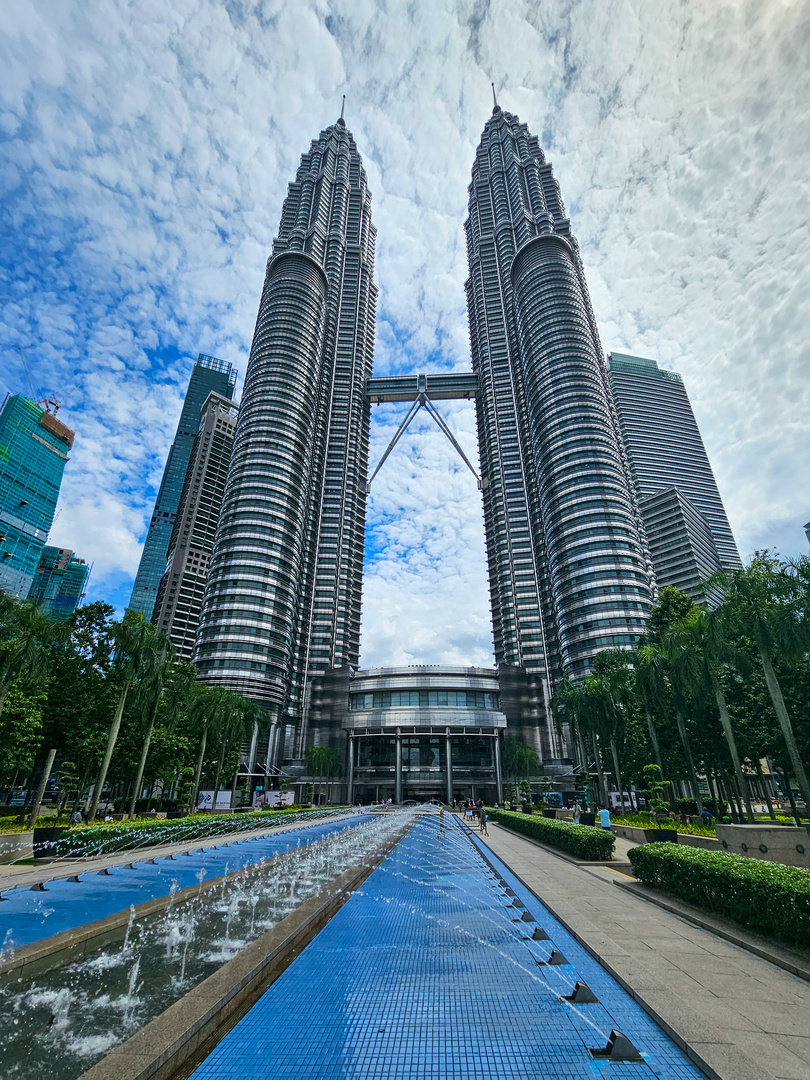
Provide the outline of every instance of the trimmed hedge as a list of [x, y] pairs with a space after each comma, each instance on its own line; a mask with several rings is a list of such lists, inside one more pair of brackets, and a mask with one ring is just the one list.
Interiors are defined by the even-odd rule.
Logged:
[[570, 853], [587, 860], [606, 860], [612, 857], [615, 844], [615, 839], [611, 832], [590, 826], [578, 825], [543, 817], [499, 810], [489, 810], [490, 817], [505, 827], [548, 845]]
[[756, 932], [803, 946], [810, 946], [810, 871], [722, 851], [709, 851], [667, 843], [653, 843], [629, 849], [629, 858], [639, 880], [712, 912], [725, 916]]

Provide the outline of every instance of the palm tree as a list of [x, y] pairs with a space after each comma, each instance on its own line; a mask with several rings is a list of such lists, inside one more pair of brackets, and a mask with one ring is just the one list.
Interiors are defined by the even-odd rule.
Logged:
[[157, 651], [158, 638], [154, 627], [140, 614], [128, 612], [120, 623], [116, 624], [114, 634], [115, 652], [110, 676], [120, 684], [119, 698], [110, 727], [106, 747], [96, 782], [88, 815], [88, 822], [94, 821], [115, 745], [118, 737], [124, 708], [130, 688], [137, 682], [153, 660], [153, 656]]
[[601, 717], [600, 730], [609, 741], [619, 795], [620, 805], [623, 809], [623, 783], [617, 742], [623, 741], [626, 710], [630, 700], [631, 688], [630, 654], [623, 650], [605, 650], [596, 656], [593, 667], [593, 675], [586, 680], [595, 699], [594, 704], [596, 716]]
[[232, 691], [228, 691], [228, 697], [223, 699], [223, 721], [219, 730], [221, 742], [214, 782], [214, 799], [216, 803], [224, 760], [228, 749], [235, 742], [239, 747], [251, 733], [256, 715], [264, 715], [264, 710], [254, 701]]
[[653, 704], [656, 700], [659, 688], [655, 662], [656, 648], [649, 645], [641, 645], [633, 654], [634, 667], [632, 684], [636, 699], [641, 705], [644, 711], [650, 740], [655, 758], [660, 770], [662, 780], [666, 779], [664, 765], [653, 714]]
[[199, 733], [199, 748], [193, 784], [189, 794], [189, 809], [194, 810], [197, 801], [208, 736], [227, 720], [230, 713], [230, 691], [223, 687], [206, 685], [197, 683], [193, 688], [189, 706], [189, 718], [192, 728]]
[[331, 806], [331, 796], [332, 778], [335, 774], [339, 773], [342, 767], [342, 761], [340, 756], [336, 750], [332, 747], [324, 747], [323, 764], [327, 780], [327, 804]]
[[787, 749], [792, 771], [798, 783], [806, 808], [810, 814], [810, 786], [798, 748], [792, 724], [773, 664], [774, 657], [795, 655], [806, 650], [808, 638], [808, 576], [805, 572], [803, 559], [799, 561], [798, 570], [779, 562], [767, 552], [758, 552], [747, 568], [715, 574], [707, 584], [719, 586], [723, 593], [723, 600], [717, 612], [729, 640], [743, 634], [753, 641], [759, 653], [767, 687]]
[[[675, 714], [676, 726], [683, 749], [695, 802], [699, 812], [703, 811], [703, 803], [689, 737], [685, 720], [685, 714], [690, 706], [689, 699], [681, 693], [680, 685], [677, 680], [673, 680], [669, 661], [661, 646], [649, 644], [642, 647], [639, 651], [641, 658], [642, 681], [640, 685], [648, 707], [671, 706]], [[648, 722], [652, 725], [648, 713]]]
[[306, 750], [305, 757], [310, 774], [318, 781], [317, 805], [320, 805], [323, 782], [331, 766], [331, 753], [330, 748], [323, 746], [311, 746]]
[[730, 649], [721, 636], [716, 633], [717, 619], [705, 610], [695, 609], [679, 624], [675, 623], [663, 637], [663, 648], [669, 660], [672, 679], [679, 687], [684, 697], [699, 697], [708, 688], [714, 696], [738, 785], [745, 801], [749, 821], [755, 822], [747, 779], [743, 773], [729, 712], [720, 681], [718, 669], [723, 662], [731, 658]]
[[581, 761], [580, 767], [583, 771], [586, 785], [590, 786], [590, 775], [588, 767], [588, 756], [584, 741], [583, 728], [579, 715], [584, 709], [584, 699], [585, 693], [582, 683], [576, 683], [566, 676], [559, 682], [550, 703], [554, 722], [560, 735], [564, 736], [563, 728], [566, 723], [573, 733], [578, 747]]
[[170, 639], [161, 633], [156, 633], [154, 651], [150, 651], [146, 658], [143, 675], [137, 687], [140, 705], [147, 713], [147, 725], [138, 767], [133, 787], [128, 813], [129, 818], [135, 817], [135, 808], [142, 782], [158, 709], [166, 684], [170, 679], [174, 663], [174, 647]]
[[40, 610], [40, 605], [31, 601], [17, 602], [0, 590], [0, 715], [3, 710], [11, 685], [20, 677], [34, 682], [46, 672], [48, 660], [48, 647], [53, 641], [65, 639], [71, 631], [68, 624], [54, 622]]
[[519, 740], [510, 737], [504, 740], [503, 753], [504, 767], [508, 775], [512, 776], [516, 782], [521, 779], [528, 779], [529, 775], [538, 771], [540, 763], [537, 753], [528, 746]]

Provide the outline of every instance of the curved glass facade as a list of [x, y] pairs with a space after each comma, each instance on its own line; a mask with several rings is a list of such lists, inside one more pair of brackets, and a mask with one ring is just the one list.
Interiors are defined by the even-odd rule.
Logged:
[[247, 372], [220, 522], [211, 561], [194, 659], [202, 680], [229, 686], [267, 704], [271, 717], [279, 720], [281, 737], [269, 748], [271, 756], [300, 754], [306, 737], [308, 680], [329, 670], [359, 663], [360, 605], [368, 447], [368, 408], [364, 386], [371, 375], [376, 295], [373, 277], [375, 231], [371, 221], [371, 199], [355, 142], [341, 120], [323, 132], [305, 155], [285, 200], [280, 229], [267, 270]]

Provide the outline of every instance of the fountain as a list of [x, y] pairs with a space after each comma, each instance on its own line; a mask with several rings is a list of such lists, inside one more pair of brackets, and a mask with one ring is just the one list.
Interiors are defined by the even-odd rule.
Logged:
[[222, 879], [211, 890], [204, 892], [205, 866], [194, 873], [199, 886], [183, 900], [177, 900], [177, 880], [173, 881], [167, 905], [158, 917], [137, 921], [132, 907], [123, 942], [31, 980], [18, 980], [0, 988], [0, 1042], [4, 1047], [4, 1076], [25, 1080], [48, 1076], [50, 1080], [72, 1080], [108, 1051], [170, 1005], [351, 866], [366, 861], [383, 842], [403, 827], [407, 813], [378, 817], [369, 816], [275, 858], [263, 858]]

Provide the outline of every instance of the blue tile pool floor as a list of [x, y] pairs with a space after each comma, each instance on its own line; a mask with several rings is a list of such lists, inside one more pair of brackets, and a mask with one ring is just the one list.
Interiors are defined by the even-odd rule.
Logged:
[[116, 866], [103, 873], [93, 872], [79, 874], [78, 882], [63, 878], [47, 881], [44, 891], [19, 888], [4, 891], [0, 907], [0, 947], [21, 947], [68, 929], [75, 928], [169, 893], [174, 883], [181, 890], [202, 880], [209, 880], [357, 825], [366, 819], [359, 815], [324, 822], [273, 834], [245, 838], [217, 846], [203, 843], [189, 854], [155, 857], [154, 861], [136, 858], [131, 865]]
[[[570, 1080], [659, 1077], [663, 1080], [699, 1080], [701, 1073], [627, 994], [488, 850], [488, 865], [465, 826], [451, 817], [442, 829], [436, 816], [424, 816], [316, 937], [193, 1074], [193, 1080], [261, 1080], [279, 1077], [381, 1080], [450, 1077], [469, 1080]], [[604, 1046], [613, 1027], [627, 1035], [644, 1057], [640, 1062], [594, 1060], [587, 1048]], [[599, 1004], [572, 1006], [560, 1001], [581, 978], [599, 997]], [[554, 948], [564, 956], [565, 965], [540, 966]], [[546, 931], [550, 940], [531, 940], [537, 925]]]

